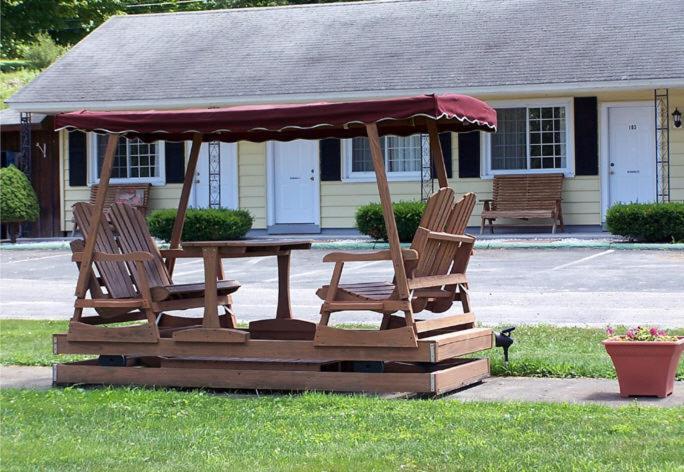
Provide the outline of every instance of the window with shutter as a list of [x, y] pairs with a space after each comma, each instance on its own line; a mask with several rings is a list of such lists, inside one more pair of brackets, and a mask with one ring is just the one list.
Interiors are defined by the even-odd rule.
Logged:
[[[158, 141], [151, 143], [146, 143], [138, 139], [121, 138], [118, 144], [112, 169], [111, 183], [150, 183], [159, 185], [165, 183], [164, 175], [165, 163], [165, 150], [164, 141]], [[99, 182], [99, 176], [107, 144], [108, 136], [91, 133], [90, 138], [91, 143], [90, 148], [91, 170], [92, 168], [91, 183]]]
[[497, 131], [485, 137], [484, 168], [484, 175], [526, 173], [562, 172], [569, 176], [574, 172], [572, 122], [572, 100], [545, 101], [495, 103], [498, 124]]

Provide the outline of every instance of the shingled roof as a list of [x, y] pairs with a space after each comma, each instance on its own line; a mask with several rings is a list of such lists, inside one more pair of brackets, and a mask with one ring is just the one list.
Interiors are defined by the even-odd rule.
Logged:
[[62, 111], [85, 107], [105, 109], [226, 105], [235, 103], [390, 96], [445, 91], [478, 94], [525, 91], [626, 87], [684, 86], [684, 25], [680, 1], [666, 0], [402, 0], [122, 16], [112, 17], [7, 102], [16, 109], [38, 111]]

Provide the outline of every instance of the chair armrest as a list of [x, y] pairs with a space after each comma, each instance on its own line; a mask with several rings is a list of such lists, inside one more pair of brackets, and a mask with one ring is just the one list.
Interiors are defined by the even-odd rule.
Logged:
[[487, 203], [494, 202], [494, 199], [479, 199], [479, 202], [483, 203]]
[[[99, 252], [95, 252], [94, 251], [92, 261], [109, 262], [123, 262], [146, 261], [154, 260], [151, 254], [144, 252], [135, 252], [124, 254], [115, 254]], [[77, 262], [81, 262], [83, 259], [83, 252], [72, 253], [72, 261]]]
[[[391, 260], [391, 254], [390, 250], [381, 250], [383, 251], [367, 252], [335, 252], [327, 254], [323, 257], [323, 262], [353, 262], [374, 261]], [[406, 261], [419, 259], [417, 251], [410, 249], [402, 249], [402, 258]]]
[[428, 239], [434, 239], [438, 240], [456, 242], [471, 243], [475, 243], [475, 238], [471, 236], [467, 235], [458, 235], [449, 233], [439, 232], [433, 232], [431, 230], [428, 234]]

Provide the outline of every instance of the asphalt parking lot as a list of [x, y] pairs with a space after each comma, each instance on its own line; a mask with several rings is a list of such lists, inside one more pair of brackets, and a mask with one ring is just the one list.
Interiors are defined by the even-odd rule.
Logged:
[[[574, 249], [530, 250], [503, 249], [499, 250], [478, 250], [471, 260], [469, 272], [473, 310], [483, 324], [553, 323], [565, 325], [654, 324], [666, 327], [684, 327], [684, 251], [653, 251]], [[0, 318], [69, 319], [73, 309], [73, 295], [77, 273], [68, 251], [0, 251]], [[241, 322], [273, 317], [277, 297], [277, 274], [275, 257], [225, 260], [227, 276], [241, 281], [242, 287], [234, 296], [236, 313]], [[314, 291], [330, 279], [333, 265], [320, 262], [328, 250], [293, 251], [291, 279], [293, 313], [300, 318], [317, 321], [320, 302]], [[392, 277], [391, 262], [380, 261], [345, 265], [343, 281], [387, 280]], [[177, 264], [174, 280], [178, 283], [203, 281], [202, 260], [184, 260]], [[342, 313], [334, 315], [333, 322], [379, 322], [379, 316], [371, 313]]]

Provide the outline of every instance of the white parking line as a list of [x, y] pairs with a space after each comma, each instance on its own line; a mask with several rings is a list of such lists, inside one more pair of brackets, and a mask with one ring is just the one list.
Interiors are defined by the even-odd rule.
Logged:
[[24, 259], [5, 262], [2, 264], [9, 264], [25, 262], [34, 261], [52, 258], [67, 256], [69, 256], [72, 254], [61, 253], [59, 254], [53, 255], [35, 258], [30, 258]]
[[202, 268], [194, 270], [179, 272], [174, 272], [173, 276], [176, 277], [181, 276], [198, 273], [203, 273], [204, 271], [204, 267], [202, 267]]
[[554, 267], [550, 270], [552, 271], [562, 269], [573, 265], [593, 259], [602, 256], [603, 256], [611, 253], [615, 251], [611, 249], [602, 252], [576, 260], [571, 262]]
[[347, 273], [350, 272], [355, 272], [360, 270], [365, 269], [371, 266], [383, 263], [392, 262], [390, 261], [386, 261], [382, 260], [384, 261], [376, 261], [368, 262], [364, 264], [351, 264], [347, 266], [345, 266], [345, 271], [343, 271]]
[[[297, 278], [304, 277], [316, 274], [326, 274], [330, 271], [326, 270], [311, 270], [313, 271], [309, 271], [293, 274], [290, 276], [290, 280]], [[271, 283], [275, 282], [279, 280], [277, 276], [274, 278], [266, 279], [261, 282], [263, 283]]]

